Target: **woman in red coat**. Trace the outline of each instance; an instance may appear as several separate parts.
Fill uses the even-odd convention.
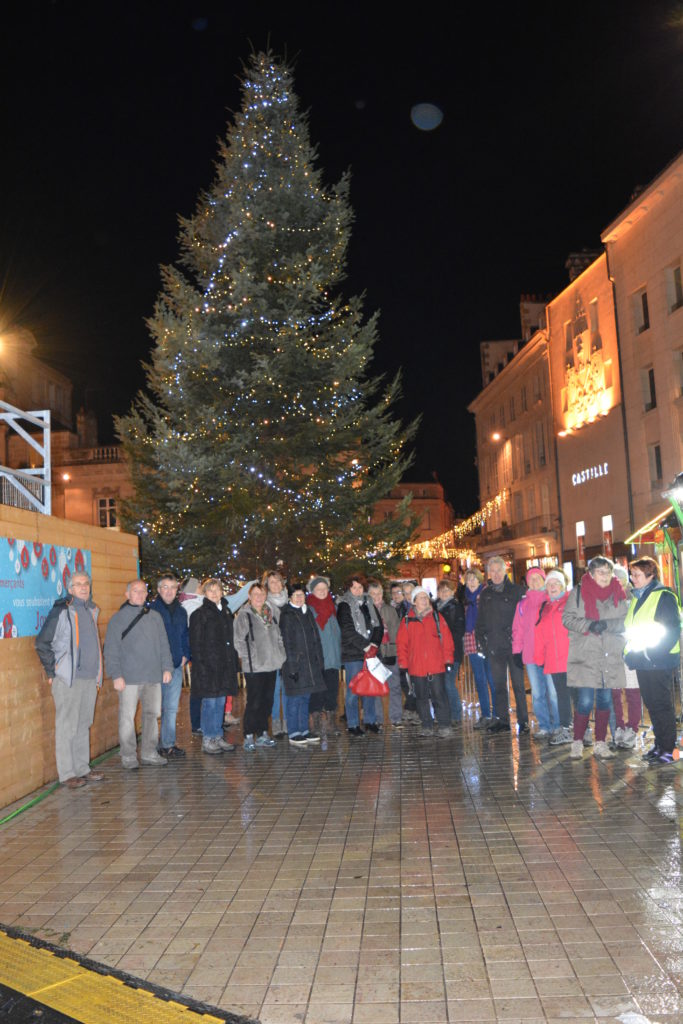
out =
[[[396,640],[399,667],[407,671],[414,685],[418,713],[422,724],[419,736],[434,736],[434,731],[429,704],[431,695],[438,726],[438,735],[445,738],[453,735],[450,707],[445,687],[445,674],[447,666],[453,666],[454,652],[453,638],[447,623],[437,611],[433,610],[428,592],[423,587],[417,587],[412,592],[413,607],[401,621]]]
[[[545,586],[547,598],[541,607],[534,635],[534,654],[536,663],[543,666],[543,673],[551,675],[556,690],[560,723],[559,728],[554,731],[549,740],[550,745],[560,745],[572,742],[572,708],[567,682],[567,662],[569,646],[569,634],[561,619],[568,598],[566,576],[561,569],[553,569],[546,575]]]

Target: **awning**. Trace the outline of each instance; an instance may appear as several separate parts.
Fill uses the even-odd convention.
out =
[[[625,544],[638,543],[650,543],[654,542],[654,537],[646,539],[645,535],[651,533],[657,529],[673,510],[673,506],[670,505],[656,517],[645,524],[636,531],[624,541]]]

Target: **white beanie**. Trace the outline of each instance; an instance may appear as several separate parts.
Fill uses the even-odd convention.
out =
[[[545,581],[546,585],[551,580],[555,580],[561,583],[563,590],[567,590],[567,579],[565,574],[562,570],[556,569],[551,569],[546,575]]]
[[[414,604],[416,596],[421,593],[427,596],[431,602],[432,598],[427,589],[422,586],[417,586],[413,588],[411,595],[411,603]]]

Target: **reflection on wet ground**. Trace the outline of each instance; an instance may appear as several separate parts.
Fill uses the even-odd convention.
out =
[[[3,827],[0,833],[0,921],[160,985],[272,1024],[315,1024],[471,1021],[608,1022],[683,1021],[683,903],[680,831],[683,773],[647,771],[633,752],[622,752],[611,762],[569,761],[567,746],[554,749],[529,737],[481,735],[466,720],[452,740],[418,739],[415,728],[368,737],[363,741],[331,740],[328,750],[288,748],[203,756],[197,739],[181,733],[189,756],[166,767],[125,772],[116,757],[105,763],[106,781],[75,791],[60,790]]]

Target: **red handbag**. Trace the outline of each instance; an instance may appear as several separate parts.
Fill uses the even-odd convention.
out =
[[[388,684],[377,679],[368,668],[366,659],[363,664],[363,668],[353,677],[349,684],[349,689],[358,696],[369,697],[379,697],[387,695],[389,692]]]

